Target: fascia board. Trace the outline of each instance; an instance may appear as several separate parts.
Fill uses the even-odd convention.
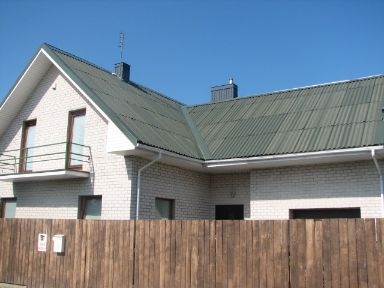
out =
[[[276,155],[265,156],[245,158],[239,158],[219,160],[213,160],[205,161],[204,167],[208,168],[231,167],[249,165],[256,167],[259,165],[264,166],[269,163],[269,164],[276,163],[274,164],[294,165],[310,161],[314,164],[318,162],[325,162],[328,160],[333,162],[343,159],[344,161],[356,159],[359,157],[370,159],[372,150],[380,151],[384,149],[384,146],[371,146],[367,147],[363,147],[355,148],[313,152]]]

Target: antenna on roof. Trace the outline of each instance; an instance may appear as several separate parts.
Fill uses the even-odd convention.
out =
[[[123,57],[124,43],[124,33],[122,32],[120,32],[119,41],[120,55],[121,61],[123,61]]]

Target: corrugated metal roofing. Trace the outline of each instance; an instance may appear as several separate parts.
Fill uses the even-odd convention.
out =
[[[220,159],[318,151],[376,145],[384,144],[383,130],[382,109],[384,102],[384,75],[357,80],[335,83],[285,91],[211,104],[189,107],[189,115],[194,121],[212,155],[212,159]]]
[[[124,130],[130,132],[132,140],[152,146],[157,147],[180,154],[195,158],[203,158],[192,134],[182,111],[182,104],[145,87],[133,82],[124,82],[114,75],[107,71],[73,55],[49,45],[44,45],[45,49],[54,53],[64,64],[70,71],[79,81],[80,87],[85,87],[92,92],[88,95],[95,100],[100,107],[112,119],[117,118],[119,126],[124,125]]]
[[[358,147],[384,144],[384,136],[382,108],[384,104],[384,75],[355,80],[276,92],[262,95],[189,107],[136,83],[122,81],[104,69],[68,53],[48,45],[42,46],[52,55],[75,80],[132,141],[149,145],[190,157],[209,160],[317,151]]]

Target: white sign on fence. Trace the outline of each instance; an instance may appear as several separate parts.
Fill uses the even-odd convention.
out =
[[[46,252],[47,248],[47,234],[45,234],[39,233],[38,236],[38,251],[41,252]]]

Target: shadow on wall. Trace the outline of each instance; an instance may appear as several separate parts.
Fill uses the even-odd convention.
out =
[[[94,191],[91,179],[78,179],[74,180],[48,181],[25,182],[15,183],[13,184],[14,194],[17,199],[17,208],[29,208],[33,209],[44,208],[77,208],[79,203],[79,195],[93,195],[93,191]],[[36,213],[32,210],[29,211],[33,214]]]

